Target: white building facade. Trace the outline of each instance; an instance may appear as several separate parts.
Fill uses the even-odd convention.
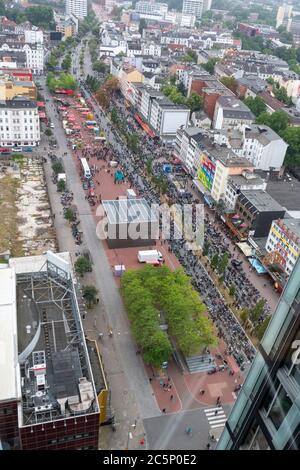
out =
[[[38,145],[40,141],[40,123],[37,105],[34,101],[23,98],[16,98],[13,100],[0,102],[0,145],[4,147],[34,147]]]
[[[194,15],[197,19],[201,18],[203,11],[203,0],[183,0],[183,4],[182,13],[185,14]]]
[[[71,14],[75,15],[78,19],[82,19],[87,16],[87,0],[66,0],[66,15],[70,15]]]

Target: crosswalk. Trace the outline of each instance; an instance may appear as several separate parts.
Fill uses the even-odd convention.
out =
[[[219,407],[213,407],[205,409],[204,408],[204,412],[209,423],[211,429],[219,428],[220,427],[224,427],[225,424],[227,420],[226,414],[221,406]]]

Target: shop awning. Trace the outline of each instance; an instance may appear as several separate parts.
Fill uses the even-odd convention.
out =
[[[260,261],[255,258],[249,258],[249,261],[250,263],[254,268],[258,274],[265,274],[267,272],[263,265],[262,265]]]
[[[37,104],[38,108],[44,108],[45,107],[45,103],[42,101],[37,101]]]
[[[156,136],[155,134],[150,128],[140,117],[137,113],[134,116],[137,121],[145,132],[152,138],[154,138]]]
[[[236,244],[246,257],[249,257],[253,255],[253,251],[251,246],[246,242],[241,242]]]

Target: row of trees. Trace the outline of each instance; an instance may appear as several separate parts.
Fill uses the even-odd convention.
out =
[[[63,72],[58,75],[57,75],[52,72],[48,72],[47,77],[47,84],[48,88],[52,91],[58,88],[61,88],[74,90],[78,87],[77,83],[74,78],[71,74],[65,73]]]
[[[25,8],[20,5],[15,4],[10,6],[10,2],[5,2],[4,0],[0,0],[0,16],[5,16],[9,19],[19,24],[28,21],[34,25],[43,28],[47,30],[55,29],[55,24],[54,20],[53,7],[46,5],[35,5]]]
[[[159,328],[159,323],[167,323],[169,333],[176,341],[182,352],[187,356],[197,353],[202,349],[216,344],[216,338],[214,334],[212,321],[202,314],[206,309],[198,294],[193,288],[188,277],[182,269],[171,271],[165,266],[158,268],[147,266],[141,270],[125,272],[121,281],[121,289],[132,325],[132,330],[137,342],[142,349],[145,361],[157,367],[169,359],[172,350],[168,336]]]

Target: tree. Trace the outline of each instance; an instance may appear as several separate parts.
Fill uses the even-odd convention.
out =
[[[272,128],[275,132],[279,133],[287,128],[288,124],[288,117],[287,115],[284,111],[280,110],[271,114],[264,112],[259,115],[256,120],[256,123],[266,125]]]
[[[62,163],[59,161],[57,161],[52,164],[52,169],[53,171],[56,175],[60,173],[63,173],[64,171]]]
[[[242,323],[242,325],[246,325],[248,321],[249,317],[249,310],[247,309],[243,309],[240,314],[240,318]]]
[[[257,96],[255,98],[251,97],[248,97],[243,100],[244,104],[251,110],[253,114],[257,117],[262,113],[265,113],[267,108],[266,109],[266,105],[264,101],[261,97]]]
[[[121,7],[117,7],[115,4],[110,14],[112,18],[118,21],[120,21],[123,8],[121,5]]]
[[[284,164],[290,168],[300,166],[300,127],[295,127],[289,126],[284,130],[279,133],[281,137],[288,145],[288,147]]]
[[[206,240],[205,239],[203,246],[202,252],[203,256],[207,256],[209,252],[210,245],[208,241]]]
[[[70,208],[68,208],[65,210],[64,217],[67,221],[72,222],[75,220],[75,215],[74,211]]]
[[[143,18],[141,18],[139,24],[139,32],[142,36],[143,32],[143,30],[146,28],[147,24],[145,19]]]
[[[287,94],[286,88],[274,85],[273,88],[273,93],[276,98],[280,101],[287,105],[287,106],[291,106],[293,103],[291,99]]]
[[[111,121],[115,124],[117,124],[119,120],[119,115],[117,109],[114,107],[113,107],[110,114],[111,114]]]
[[[99,73],[105,73],[106,71],[106,65],[103,61],[97,60],[93,62],[93,70],[97,71]]]
[[[104,90],[100,88],[96,93],[96,98],[99,104],[103,109],[107,109],[109,106],[109,99],[107,95]]]
[[[216,63],[220,60],[216,58],[212,58],[208,60],[207,63],[201,65],[204,69],[212,75],[214,74],[214,68],[216,64]]]
[[[91,262],[85,256],[81,256],[75,261],[75,265],[74,263],[76,273],[82,276],[87,272],[93,271],[92,270]]]
[[[46,128],[45,133],[45,135],[49,137],[52,136],[52,130],[50,128]]]
[[[83,287],[83,293],[82,295],[85,300],[87,303],[87,307],[90,308],[91,308],[93,304],[96,304],[98,291],[95,286],[91,285],[87,285]]]
[[[258,321],[264,310],[265,303],[265,299],[260,299],[256,304],[250,311],[250,318],[253,324],[254,322],[254,324]]]
[[[180,82],[177,86],[177,88],[178,92],[182,94],[182,95],[186,95],[186,88],[184,86],[183,82]]]
[[[219,274],[223,274],[225,271],[228,264],[229,258],[229,254],[230,253],[226,252],[220,257],[218,264],[218,270]]]
[[[238,83],[234,77],[227,77],[225,76],[220,79],[221,83],[222,83],[235,94],[237,94]]]
[[[229,288],[229,294],[232,298],[235,294],[235,292],[236,290],[234,285],[231,285]]]
[[[203,98],[196,93],[194,92],[193,91],[189,97],[186,101],[186,105],[190,108],[191,112],[191,113],[201,110],[203,107]]]
[[[60,179],[57,184],[57,189],[60,193],[61,192],[65,191],[66,187],[66,184],[64,180]]]
[[[261,341],[262,338],[268,326],[271,319],[271,316],[269,316],[265,318],[262,323],[255,328],[255,332],[258,339]]]
[[[31,23],[36,26],[41,27],[48,30],[54,28],[55,28],[53,9],[49,6],[40,5],[42,6],[33,6],[27,7],[24,13],[26,15],[26,19]]]
[[[211,260],[211,266],[214,271],[218,266],[219,261],[219,257],[216,253]]]
[[[139,138],[138,134],[134,133],[129,135],[128,134],[127,140],[128,146],[135,154],[138,150],[139,146]]]

